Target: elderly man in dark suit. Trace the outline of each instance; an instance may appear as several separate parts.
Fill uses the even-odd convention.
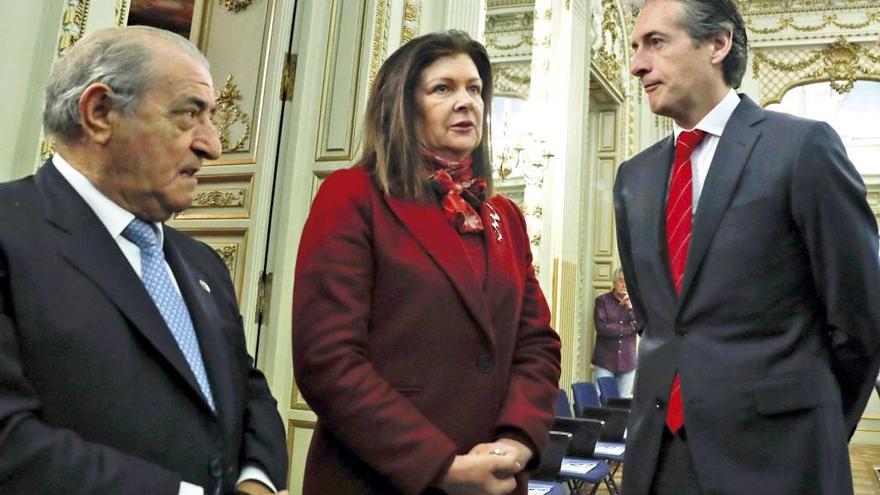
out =
[[[211,248],[161,223],[190,205],[202,159],[219,157],[220,145],[209,115],[216,103],[207,61],[186,39],[153,28],[113,28],[88,35],[71,48],[52,72],[46,94],[44,124],[58,151],[34,176],[0,186],[0,349],[0,494],[191,494],[270,493],[286,484],[286,452],[283,426],[265,379],[248,356],[233,287],[224,264]]]
[[[640,79],[652,112],[674,119],[674,133],[621,165],[614,190],[620,254],[634,308],[643,325],[623,484],[625,494],[852,494],[847,443],[867,403],[880,362],[880,272],[876,224],[866,201],[864,183],[848,159],[840,138],[827,124],[767,111],[732,90],[739,85],[746,66],[747,44],[744,23],[733,0],[649,0],[641,9],[631,37],[634,54],[630,71]]]

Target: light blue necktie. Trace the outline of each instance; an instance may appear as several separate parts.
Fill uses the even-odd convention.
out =
[[[166,268],[164,256],[155,231],[151,225],[136,218],[122,231],[122,236],[139,247],[141,254],[142,281],[177,343],[196,379],[211,409],[216,410],[199,345],[188,309]]]

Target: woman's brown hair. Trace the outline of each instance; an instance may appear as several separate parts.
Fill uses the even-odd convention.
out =
[[[384,62],[376,76],[368,100],[364,122],[362,154],[358,162],[369,170],[380,189],[392,196],[409,199],[423,199],[429,191],[426,181],[426,168],[417,134],[419,111],[415,101],[415,92],[423,71],[441,57],[465,54],[474,62],[482,82],[481,97],[484,103],[482,140],[472,154],[472,166],[474,177],[486,178],[491,195],[491,157],[489,143],[489,121],[493,87],[490,61],[485,48],[462,31],[451,31],[427,34],[413,39],[399,48]]]

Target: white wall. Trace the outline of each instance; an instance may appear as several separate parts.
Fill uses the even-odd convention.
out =
[[[16,0],[12,2],[4,2],[3,14],[0,18],[0,70],[3,93],[0,103],[0,182],[26,175],[33,171],[38,157],[40,142],[40,125],[42,102],[42,90],[53,60],[64,3],[54,0]]]

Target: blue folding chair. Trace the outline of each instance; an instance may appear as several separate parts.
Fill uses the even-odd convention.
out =
[[[619,398],[620,396],[619,388],[614,377],[604,376],[606,377],[600,377],[596,379],[596,384],[600,394],[601,405],[606,406],[609,398]]]
[[[564,418],[558,417],[553,421],[552,432],[564,432],[570,435],[565,456],[561,461],[556,478],[566,482],[571,494],[580,494],[584,488],[591,487],[590,493],[595,494],[599,486],[604,483],[612,495],[618,493],[616,484],[610,476],[610,467],[604,460],[596,459],[593,453],[603,425],[601,421],[578,418]]]
[[[564,389],[559,389],[557,398],[556,407],[556,412],[555,416],[560,417],[572,417],[572,413],[570,403],[567,395]]]
[[[581,417],[581,410],[585,407],[591,406],[596,407],[600,406],[599,398],[597,390],[593,383],[585,382],[576,382],[571,385],[574,404],[574,417]]]

